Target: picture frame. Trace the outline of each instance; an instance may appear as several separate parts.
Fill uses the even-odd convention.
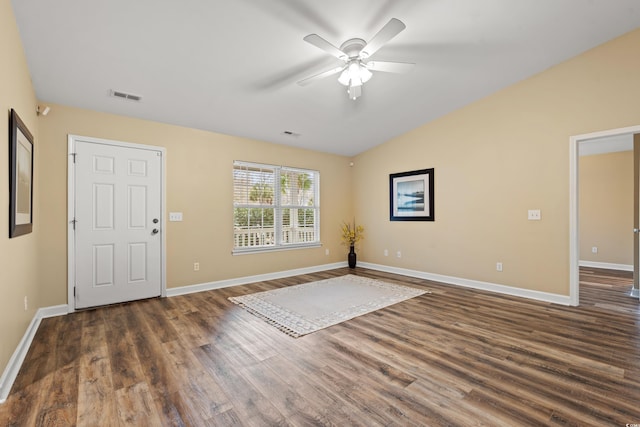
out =
[[[11,109],[10,115],[9,138],[9,181],[10,187],[9,237],[12,238],[32,232],[33,222],[33,183],[34,141],[32,135],[15,110]]]
[[[434,168],[430,168],[399,173],[389,174],[390,206],[390,221],[435,221],[434,208]]]

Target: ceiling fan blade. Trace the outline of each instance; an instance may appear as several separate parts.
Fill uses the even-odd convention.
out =
[[[367,44],[362,50],[360,54],[363,59],[371,56],[377,51],[386,43],[397,35],[406,28],[405,24],[396,18],[392,18]]]
[[[305,86],[323,78],[336,74],[344,70],[346,66],[340,66],[342,67],[337,67],[320,73],[306,78],[297,82],[297,84],[301,86]]]
[[[335,46],[316,34],[310,34],[303,38],[303,40],[313,45],[335,57],[342,60],[348,60],[348,55]]]
[[[394,73],[405,73],[412,69],[416,65],[413,63],[396,62],[378,61],[370,61],[365,64],[366,68],[373,71],[378,71]]]

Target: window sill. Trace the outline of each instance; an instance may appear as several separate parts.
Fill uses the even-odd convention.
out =
[[[299,244],[282,246],[266,247],[260,247],[244,249],[236,249],[232,250],[232,256],[240,255],[253,254],[271,252],[285,251],[302,249],[317,248],[323,245],[319,242],[315,243],[307,244]]]

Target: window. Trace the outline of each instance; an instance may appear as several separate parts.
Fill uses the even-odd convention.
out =
[[[320,245],[319,232],[319,171],[235,161],[233,168],[234,202],[234,253],[290,248],[314,246]]]

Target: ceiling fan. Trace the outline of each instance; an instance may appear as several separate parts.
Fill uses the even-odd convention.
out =
[[[372,77],[371,71],[378,71],[396,73],[403,73],[409,71],[415,64],[411,63],[380,61],[366,61],[373,55],[385,44],[406,28],[405,24],[396,18],[392,18],[368,43],[364,40],[359,38],[353,38],[346,41],[338,48],[316,34],[307,35],[303,40],[319,48],[333,56],[345,62],[345,64],[322,72],[304,79],[297,82],[300,86],[304,86],[326,77],[340,73],[339,82],[348,87],[347,91],[350,99],[355,100],[362,94],[362,85]]]

